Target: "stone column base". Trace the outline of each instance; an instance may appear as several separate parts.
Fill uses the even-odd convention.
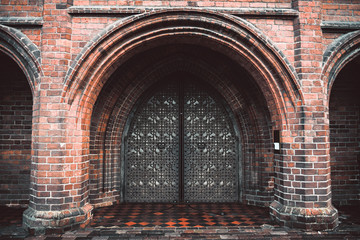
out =
[[[92,218],[92,213],[93,207],[91,204],[87,204],[80,208],[75,208],[66,210],[58,211],[37,211],[31,208],[26,209],[23,214],[23,227],[28,230],[32,233],[36,235],[47,233],[61,233],[78,228],[83,228],[87,226]]]
[[[305,208],[293,207],[285,206],[275,200],[270,206],[270,212],[271,218],[281,225],[286,226],[292,228],[296,228],[308,230],[317,230],[315,231],[324,230],[331,230],[338,226],[338,211],[333,206],[326,208]]]

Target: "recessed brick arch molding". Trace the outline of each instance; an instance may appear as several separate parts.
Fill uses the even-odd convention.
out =
[[[360,172],[359,158],[360,154],[359,136],[360,116],[360,102],[358,97],[358,93],[360,86],[358,80],[360,56],[360,31],[356,31],[344,35],[333,42],[326,50],[323,61],[323,78],[326,88],[328,100],[327,101],[329,112],[328,116],[329,120],[330,163],[331,167],[332,193],[333,202],[336,206],[349,205],[358,205],[360,200],[359,180]]]
[[[79,199],[82,204],[88,202],[89,188],[88,182],[90,167],[89,163],[90,151],[90,132],[93,110],[100,94],[105,85],[117,70],[123,66],[135,56],[145,51],[171,44],[186,44],[203,47],[222,54],[242,68],[246,69],[251,78],[259,89],[268,107],[273,129],[267,131],[279,130],[281,138],[281,152],[274,155],[275,168],[274,191],[274,200],[270,207],[272,216],[281,224],[289,226],[310,229],[326,229],[335,227],[337,223],[337,213],[331,204],[331,196],[328,191],[330,182],[325,184],[311,183],[307,180],[311,178],[317,181],[328,173],[324,170],[317,170],[325,164],[320,163],[316,165],[306,162],[305,152],[317,147],[312,143],[308,142],[303,132],[306,127],[303,121],[306,117],[305,106],[296,73],[281,52],[259,31],[251,24],[239,18],[207,11],[188,9],[175,9],[167,11],[156,11],[139,15],[121,20],[111,25],[89,43],[74,61],[64,80],[63,102],[69,104],[68,119],[70,123],[67,130],[67,137],[74,140],[82,149],[79,161],[84,163],[83,179]],[[314,159],[321,159],[322,151],[314,151]],[[98,125],[107,128],[120,124],[114,120],[114,124]],[[102,118],[107,116],[99,116],[94,113],[96,117]],[[307,169],[313,165],[315,169]],[[316,173],[321,176],[315,178]],[[101,152],[106,155],[111,153]]]

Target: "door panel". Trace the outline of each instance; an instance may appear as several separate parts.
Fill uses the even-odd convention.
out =
[[[139,107],[133,118],[130,129],[127,141],[126,174],[125,201],[134,202],[170,202],[177,201],[179,196],[179,103],[178,88],[176,83],[172,83],[159,91]]]
[[[184,200],[191,202],[232,202],[237,201],[236,151],[235,138],[227,112],[218,101],[196,85],[190,83],[185,85],[184,96]]]

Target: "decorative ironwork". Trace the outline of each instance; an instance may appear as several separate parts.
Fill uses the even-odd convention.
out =
[[[184,104],[184,200],[191,202],[233,202],[238,200],[237,193],[237,177],[236,144],[236,140],[228,114],[222,105],[214,97],[210,96],[208,92],[190,83],[185,85]]]
[[[192,83],[174,81],[158,91],[138,108],[130,125],[127,142],[125,202],[169,202],[178,201],[201,202],[234,202],[238,200],[238,187],[236,138],[228,114],[216,97],[211,96],[209,92]]]
[[[131,202],[170,202],[178,200],[179,190],[179,117],[178,86],[174,83],[168,85],[154,95],[139,108],[135,114],[131,124],[127,142],[127,154],[125,200]]]

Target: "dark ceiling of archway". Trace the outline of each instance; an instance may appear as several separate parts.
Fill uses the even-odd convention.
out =
[[[26,78],[23,72],[16,62],[10,57],[6,54],[0,51],[0,68],[1,78],[2,78],[1,82],[5,82],[6,79],[15,79],[13,78],[20,79],[24,79],[26,82]]]
[[[109,92],[105,89],[114,87],[114,82],[119,81],[120,76],[126,75],[128,79],[134,79],[140,74],[151,69],[157,64],[161,62],[165,59],[169,59],[180,57],[185,61],[188,59],[194,62],[199,62],[197,61],[205,62],[210,69],[208,70],[214,72],[222,78],[226,79],[232,82],[241,93],[242,97],[252,103],[257,102],[267,109],[267,105],[264,97],[259,87],[248,71],[223,54],[198,45],[183,44],[169,45],[155,48],[148,50],[134,56],[124,64],[117,69],[107,82],[102,92]],[[133,84],[131,80],[127,84]],[[197,76],[201,78],[203,76]]]
[[[334,83],[332,88],[330,100],[336,95],[337,95],[341,94],[342,96],[350,101],[356,102],[360,105],[359,89],[360,91],[360,83],[359,79],[360,73],[360,56],[358,56],[349,63],[341,70]]]

